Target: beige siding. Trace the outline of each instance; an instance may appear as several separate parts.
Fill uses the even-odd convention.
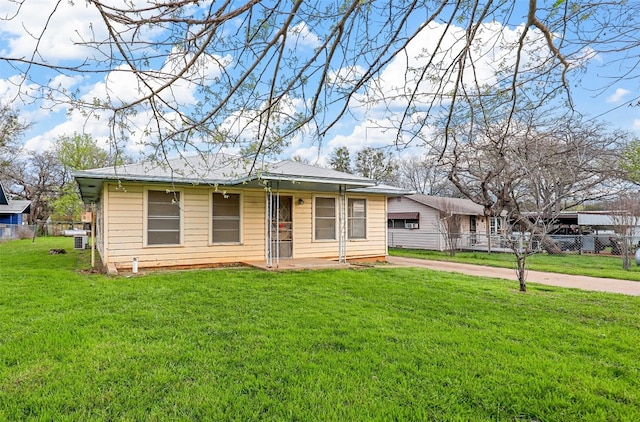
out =
[[[302,197],[305,205],[295,205],[294,212],[294,258],[302,258],[317,257],[334,259],[338,257],[339,249],[339,240],[327,241],[322,240],[318,241],[314,240],[313,205],[314,193],[302,193],[293,198],[297,204],[297,198]],[[386,256],[386,196],[374,196],[355,195],[347,197],[367,199],[367,238],[363,240],[346,240],[346,249],[347,259],[374,257]],[[324,197],[338,197],[328,194],[320,194]]]
[[[355,240],[347,241],[347,257],[353,257],[382,256],[386,256],[386,228],[387,224],[386,215],[386,196],[371,196],[367,198],[367,240]]]
[[[108,186],[109,203],[107,228],[109,237],[109,261],[120,268],[130,268],[134,257],[138,258],[140,267],[153,267],[195,265],[238,262],[240,257],[249,260],[264,260],[264,190],[242,191],[242,203],[243,225],[241,230],[242,238],[241,244],[210,245],[210,194],[212,190],[206,187],[193,187],[175,188],[181,192],[182,220],[182,244],[178,246],[144,246],[145,208],[145,190],[143,185],[127,184],[119,189],[114,185]],[[153,189],[172,189],[172,186],[154,186]]]
[[[212,190],[207,187],[178,187],[154,185],[153,190],[174,189],[181,192],[182,219],[182,244],[178,246],[145,246],[145,186],[141,184],[127,183],[122,185],[106,184],[103,193],[103,212],[105,236],[103,262],[114,264],[119,268],[131,268],[133,257],[138,258],[139,268],[154,267],[200,265],[232,263],[242,261],[265,261],[265,190],[229,190],[229,193],[241,193],[241,244],[210,244],[211,220],[210,198]],[[293,258],[317,257],[338,258],[338,241],[319,242],[313,241],[313,194],[309,192],[281,192],[281,195],[293,196]],[[347,241],[346,249],[348,258],[360,258],[386,255],[386,196],[358,196],[367,199],[367,240]],[[298,204],[298,198],[304,199],[304,204]]]

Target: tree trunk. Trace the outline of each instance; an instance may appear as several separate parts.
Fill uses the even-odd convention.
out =
[[[623,257],[623,269],[627,271],[631,270],[631,264],[630,249],[627,240],[626,236],[625,235],[622,239],[623,245],[623,249],[622,253]]]
[[[526,254],[522,255],[518,254],[517,257],[517,273],[519,284],[519,292],[527,292],[526,283]]]
[[[560,247],[549,237],[545,234],[541,232],[541,243],[544,249],[550,254],[558,255],[559,254],[564,254],[564,253]]]
[[[520,222],[528,232],[530,232],[532,236],[536,236],[536,235],[540,237],[540,242],[544,250],[550,254],[559,255],[565,254],[564,253],[561,248],[544,232],[536,225],[532,223],[528,218],[524,218],[520,213],[515,210],[509,210],[509,214],[514,219]]]

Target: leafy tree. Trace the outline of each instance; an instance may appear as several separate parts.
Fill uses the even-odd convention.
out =
[[[306,164],[311,164],[309,159],[303,157],[299,155],[295,155],[291,157],[291,160],[299,163]]]
[[[5,188],[13,196],[31,201],[31,211],[28,222],[32,223],[38,220],[46,220],[52,214],[52,204],[57,197],[60,189],[64,189],[68,181],[64,171],[57,158],[50,150],[43,152],[32,152],[25,155],[18,155],[5,166],[0,169],[1,176],[10,182]]]
[[[626,179],[637,185],[640,185],[640,139],[636,139],[632,141],[624,148],[622,156],[622,168],[626,173]]]
[[[393,156],[387,156],[381,151],[370,147],[366,147],[357,152],[355,160],[355,170],[359,175],[379,181],[388,183],[392,183],[396,180],[398,167],[394,160]]]
[[[104,167],[114,165],[125,161],[121,158],[117,158],[99,146],[96,140],[92,138],[89,134],[81,134],[75,133],[72,135],[62,135],[56,140],[55,153],[59,160],[61,165],[69,172]]]
[[[0,148],[4,148],[10,145],[15,137],[23,130],[25,129],[25,125],[20,122],[18,113],[6,104],[0,104]]]
[[[111,166],[121,164],[127,160],[123,157],[114,155],[101,148],[96,141],[88,134],[81,134],[75,133],[71,135],[63,135],[58,138],[54,149],[54,153],[63,171],[65,183],[60,186],[57,197],[51,204],[52,210],[57,217],[75,221],[79,221],[83,208],[83,204],[79,195],[77,185],[72,177],[72,172],[82,170]]]
[[[52,217],[57,221],[63,221],[78,222],[84,209],[84,205],[78,194],[76,183],[67,183],[57,190],[57,198],[53,200],[51,204]]]
[[[18,112],[12,108],[7,104],[0,104],[0,167],[4,166],[6,161],[14,157],[17,149],[16,141],[29,126],[29,124],[21,120]]]
[[[339,171],[348,173],[352,173],[353,171],[351,167],[351,159],[350,155],[349,148],[343,146],[335,149],[331,153],[329,159],[329,164],[332,169]]]

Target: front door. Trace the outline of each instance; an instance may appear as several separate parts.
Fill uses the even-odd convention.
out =
[[[477,242],[476,236],[477,226],[476,216],[472,215],[470,217],[470,244],[474,246]]]
[[[292,210],[293,198],[290,196],[274,196],[272,203],[271,240],[271,249],[273,258],[292,258],[293,245],[292,226]]]

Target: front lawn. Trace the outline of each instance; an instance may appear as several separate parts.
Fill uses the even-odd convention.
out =
[[[541,253],[527,257],[527,268],[531,270],[597,277],[640,281],[640,268],[635,263],[633,257],[630,271],[622,270],[622,260],[621,256],[568,254],[562,255],[552,255]],[[402,256],[426,259],[456,262],[507,268],[516,268],[515,255],[509,253],[463,252],[456,252],[455,256],[451,257],[448,252],[398,248],[390,248],[389,254],[395,256]]]
[[[517,293],[514,282],[414,269],[381,268],[274,273],[245,269],[148,273],[128,278],[78,272],[87,265],[88,251],[73,251],[72,238],[0,243],[0,420],[288,420],[561,421],[640,421],[640,365],[638,359],[638,334],[640,330],[640,298],[531,285],[528,294]],[[49,249],[65,247],[68,255],[48,255]]]

